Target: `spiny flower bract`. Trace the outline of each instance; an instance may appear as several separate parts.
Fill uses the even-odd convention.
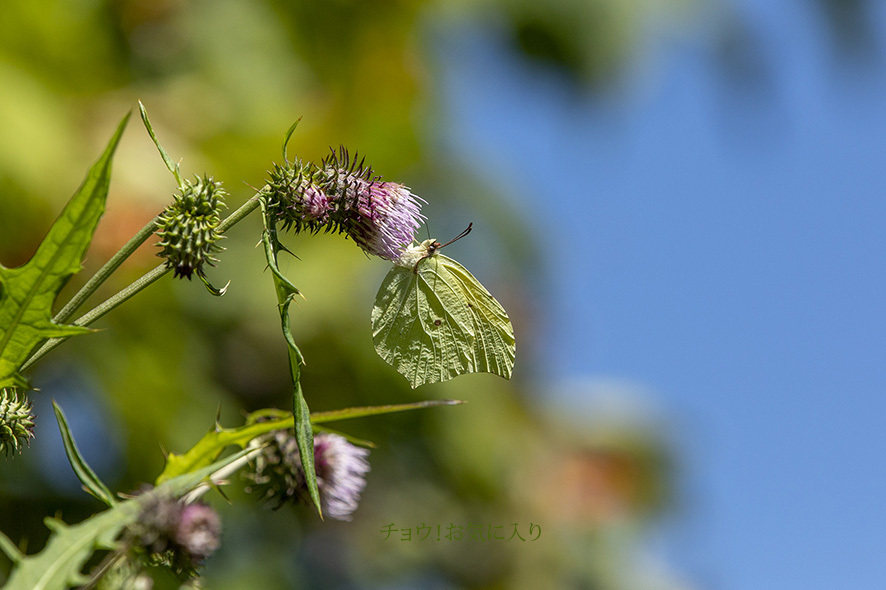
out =
[[[30,439],[34,436],[33,431],[35,424],[31,404],[23,393],[20,397],[17,391],[11,388],[0,389],[0,451],[6,455],[22,450],[23,446],[30,443]]]
[[[270,190],[269,206],[273,215],[280,220],[284,231],[291,229],[297,233],[304,231],[316,233],[322,229],[330,232],[333,228],[329,223],[329,214],[333,207],[332,200],[324,189],[325,177],[321,170],[312,163],[303,163],[299,160],[284,166],[275,164],[268,183]]]
[[[156,234],[162,239],[157,245],[162,249],[158,256],[165,258],[167,267],[173,269],[176,277],[190,278],[194,272],[203,273],[203,264],[213,265],[218,260],[212,255],[223,250],[217,243],[222,236],[217,231],[220,220],[220,211],[224,204],[225,189],[210,176],[196,177],[195,183],[185,180],[179,195],[174,195],[174,200],[158,218]]]

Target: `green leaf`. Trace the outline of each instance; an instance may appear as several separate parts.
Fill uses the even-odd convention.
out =
[[[227,457],[196,472],[177,477],[152,490],[133,499],[115,504],[112,508],[93,516],[78,524],[69,526],[55,519],[46,519],[46,525],[52,530],[52,534],[44,549],[40,553],[19,558],[3,590],[60,590],[85,583],[86,579],[81,570],[95,550],[114,548],[116,538],[124,528],[136,520],[144,504],[158,497],[180,497],[202,483],[207,477],[243,456],[245,451]]]
[[[270,421],[250,423],[240,427],[229,429],[217,427],[202,437],[200,441],[183,455],[169,454],[166,461],[166,465],[156,481],[157,485],[174,478],[200,469],[210,464],[229,446],[236,446],[242,449],[253,439],[265,433],[280,429],[292,427],[293,421],[290,413],[283,412],[285,417]]]
[[[205,435],[189,450],[181,455],[171,453],[167,456],[166,465],[156,481],[156,485],[181,475],[189,473],[210,464],[230,445],[243,449],[255,438],[276,430],[292,428],[294,424],[292,412],[271,408],[267,408],[251,413],[248,417],[245,425],[232,428],[224,428],[217,426]],[[445,399],[423,401],[411,403],[347,408],[338,410],[311,413],[312,430],[329,430],[315,425],[321,423],[448,405],[457,405],[465,402]],[[372,444],[367,441],[360,441],[343,434],[348,439],[365,446]]]
[[[312,426],[315,433],[323,433],[334,434],[343,437],[351,444],[368,448],[377,448],[377,446],[374,442],[356,437],[343,432],[325,427],[315,425]]]
[[[431,238],[408,249],[387,275],[378,291],[371,318],[374,344],[379,355],[409,380],[413,388],[429,383],[441,382],[466,373],[489,372],[510,379],[514,365],[516,349],[513,329],[506,311],[466,268],[454,260],[439,253],[440,244]]]
[[[282,146],[282,152],[284,161],[288,163],[287,148],[288,144],[293,133],[297,127],[301,120],[300,116],[290,127],[285,133]]]
[[[314,412],[312,415],[312,422],[316,424],[320,423],[371,416],[447,405],[458,405],[466,402],[459,400],[444,399],[440,400],[430,400],[401,404],[395,404],[374,406],[354,407],[337,410],[321,412]]]
[[[20,368],[35,347],[47,338],[73,336],[91,331],[82,327],[56,324],[52,320],[52,306],[58,293],[72,275],[80,270],[82,259],[89,245],[98,222],[104,211],[110,180],[112,157],[129,117],[128,114],[121,122],[103,154],[89,171],[83,183],[65,207],[32,258],[23,267],[7,268],[0,265],[0,362],[0,387],[14,386],[27,387],[27,383],[20,373]]]
[[[82,567],[95,550],[110,547],[123,527],[132,522],[138,516],[139,506],[135,501],[130,501],[117,505],[113,508],[92,517],[74,526],[68,526],[58,520],[47,518],[45,523],[52,532],[52,536],[44,549],[39,554],[24,557],[18,562],[4,589],[9,590],[59,590],[82,584],[87,580],[81,572]]]
[[[99,499],[109,506],[113,506],[117,503],[112,493],[98,477],[85,461],[76,445],[63,412],[59,406],[53,400],[53,406],[68,459],[75,473],[87,492]]]
[[[201,281],[209,293],[214,296],[219,297],[223,296],[230,284],[230,280],[220,289],[213,286],[205,275],[203,269],[198,269],[195,273]]]
[[[180,174],[180,168],[178,163],[174,162],[159,142],[156,136],[147,114],[146,110],[142,102],[138,101],[141,118],[151,138],[158,150],[165,165],[175,178],[179,187],[183,187],[184,184]]]
[[[14,563],[18,563],[24,556],[10,539],[0,531],[0,550]]]
[[[288,347],[290,371],[293,385],[293,411],[295,436],[299,450],[299,454],[304,470],[309,494],[321,518],[322,513],[314,463],[313,435],[310,412],[301,387],[300,378],[301,367],[304,363],[303,357],[294,340],[291,330],[289,307],[292,300],[301,293],[280,271],[277,262],[277,253],[284,248],[278,241],[274,217],[269,213],[266,201],[262,198],[261,203],[264,225],[262,239],[268,265],[271,269],[278,301],[283,335]]]

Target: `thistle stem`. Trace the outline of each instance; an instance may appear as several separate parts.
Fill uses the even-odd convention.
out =
[[[257,192],[254,196],[223,220],[219,225],[217,229],[220,233],[224,233],[255,210],[260,205],[260,197],[264,195],[269,187],[266,186]]]
[[[101,268],[96,275],[103,273],[103,277],[93,283],[95,276],[75,295],[77,302],[72,299],[53,319],[58,322],[62,322],[69,318],[76,310],[121,263],[142,243],[153,233],[154,220],[147,225]],[[73,325],[83,327],[88,326],[156,281],[171,270],[164,263],[156,267],[73,322]],[[219,224],[218,231],[223,234],[257,208],[264,190],[261,190]],[[48,339],[22,366],[21,371],[25,371],[45,355],[71,336]],[[85,292],[88,285],[92,290]],[[66,313],[62,320],[58,318]]]
[[[246,465],[255,457],[262,452],[262,447],[260,446],[251,450],[239,458],[233,461],[226,466],[213,473],[208,477],[208,481],[202,483],[182,497],[182,501],[186,504],[190,504],[195,502],[214,486],[218,486],[222,484],[232,475],[237,471]]]
[[[128,257],[154,233],[159,216],[149,222],[100,268],[89,280],[53,318],[53,322],[59,324],[66,323],[70,318],[82,305]]]

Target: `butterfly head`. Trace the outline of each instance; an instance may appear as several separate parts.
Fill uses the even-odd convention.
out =
[[[442,248],[469,234],[472,229],[472,222],[466,229],[453,239],[443,244],[432,238],[424,241],[419,244],[408,247],[403,251],[398,259],[394,261],[395,265],[407,268],[411,268],[413,272],[417,272],[419,263],[423,260],[436,255],[437,251]]]
[[[419,244],[414,244],[404,249],[398,259],[394,261],[395,265],[406,268],[411,268],[414,272],[419,262],[424,259],[434,255],[436,251],[440,247],[439,242],[433,239],[423,241]]]
[[[439,249],[443,247],[440,242],[434,239],[430,239],[423,242],[421,246],[426,249],[427,253],[425,257],[429,257],[434,256]]]

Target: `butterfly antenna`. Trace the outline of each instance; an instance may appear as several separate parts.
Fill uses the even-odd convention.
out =
[[[472,223],[469,223],[466,229],[449,241],[437,247],[437,249],[443,248],[468,235],[472,230]]]

